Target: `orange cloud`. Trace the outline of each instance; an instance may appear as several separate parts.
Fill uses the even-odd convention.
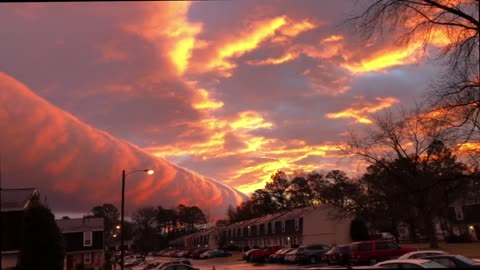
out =
[[[102,63],[107,63],[112,62],[123,61],[128,60],[129,56],[127,52],[119,48],[118,44],[116,44],[113,42],[109,42],[101,47],[101,55],[102,57],[100,61]]]
[[[210,93],[206,89],[198,87],[198,83],[195,81],[188,81],[187,84],[195,90],[194,90],[197,94],[193,99],[193,105],[192,103],[193,108],[194,108],[198,110],[215,110],[220,108],[223,107],[224,103],[220,101],[215,100],[210,97]]]
[[[377,71],[383,71],[389,68],[402,65],[406,65],[415,63],[419,59],[420,55],[419,49],[422,45],[419,43],[413,43],[406,48],[401,48],[394,50],[385,50],[381,51],[366,59],[364,59],[359,62],[349,63],[345,63],[341,65],[350,71],[355,74],[359,73],[363,73]]]
[[[187,14],[192,3],[188,1],[180,2],[158,2],[148,3],[146,10],[147,14],[142,22],[134,24],[129,24],[125,26],[126,30],[140,35],[159,46],[159,52],[167,55],[179,75],[183,75],[186,71],[189,65],[189,61],[192,55],[192,51],[196,46],[196,37],[202,30],[204,26],[200,23],[193,23],[188,20]],[[165,42],[158,42],[163,39]],[[203,43],[199,42],[201,47]]]
[[[315,59],[327,59],[339,55],[343,56],[342,54],[343,44],[339,42],[343,40],[343,36],[339,35],[333,35],[327,38],[326,38],[321,41],[319,46],[316,46],[304,44],[296,44],[288,48],[284,54],[277,58],[269,58],[262,60],[251,60],[246,63],[253,65],[259,66],[266,65],[273,65],[282,64],[293,60],[297,58],[302,54]]]
[[[10,186],[30,186],[37,187],[41,193],[49,196],[50,206],[54,209],[74,211],[86,210],[99,203],[106,202],[118,203],[118,190],[122,170],[132,171],[136,169],[151,168],[156,172],[152,176],[140,173],[128,176],[127,200],[135,207],[147,204],[156,205],[170,205],[184,198],[183,193],[181,197],[175,196],[173,191],[180,187],[189,194],[187,201],[200,207],[214,207],[215,215],[219,217],[224,215],[226,208],[229,204],[235,205],[241,202],[244,197],[241,193],[212,179],[202,176],[173,164],[163,159],[154,157],[138,147],[115,138],[107,133],[91,127],[69,114],[53,106],[43,99],[35,95],[25,85],[0,72],[0,146],[3,156],[9,158],[2,161],[5,171],[16,178],[6,177],[4,184]]]
[[[355,118],[357,123],[371,124],[372,120],[367,117],[367,115],[390,107],[394,104],[399,102],[399,100],[395,98],[391,97],[382,98],[378,97],[374,99],[378,102],[376,103],[368,103],[359,108],[349,108],[339,112],[326,114],[326,117],[334,119],[339,118]]]
[[[294,52],[287,52],[287,53],[283,55],[278,58],[268,58],[264,60],[252,60],[247,62],[248,64],[257,66],[268,65],[275,65],[284,63],[295,59],[298,57],[298,53]]]
[[[311,30],[317,27],[319,25],[316,25],[308,20],[304,20],[300,22],[290,22],[281,28],[280,29],[280,33],[285,36],[290,37],[295,37],[301,33],[304,32]]]
[[[215,56],[211,59],[207,65],[207,69],[212,69],[220,72],[223,76],[227,77],[231,76],[231,70],[237,66],[233,63],[229,62],[229,58],[234,57],[238,57],[257,48],[261,42],[274,35],[279,28],[287,23],[285,16],[280,16],[275,18],[259,22],[256,23],[238,37],[227,40],[217,51]]]
[[[480,143],[476,142],[470,142],[468,143],[463,143],[456,146],[458,146],[458,150],[462,152],[462,151],[466,151],[480,152]]]
[[[341,35],[332,35],[328,37],[323,39],[321,43],[336,42],[344,39],[345,38]]]

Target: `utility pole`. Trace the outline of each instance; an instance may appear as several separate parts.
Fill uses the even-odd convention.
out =
[[[2,177],[2,152],[0,152],[0,270],[2,269],[2,257],[3,241],[3,216],[1,207],[2,201],[1,197],[2,191],[2,181],[1,183]]]

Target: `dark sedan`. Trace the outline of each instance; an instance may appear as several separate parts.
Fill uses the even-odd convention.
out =
[[[325,253],[323,257],[323,261],[324,261],[329,265],[337,265],[337,264],[341,265],[345,265],[349,264],[350,249],[350,245],[340,245],[332,248],[332,249]]]

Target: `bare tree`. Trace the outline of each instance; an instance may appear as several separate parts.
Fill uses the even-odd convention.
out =
[[[418,108],[411,112],[403,111],[400,117],[395,117],[392,112],[376,118],[374,127],[369,130],[367,135],[361,136],[352,132],[344,150],[344,154],[360,156],[366,161],[372,164],[363,180],[374,184],[367,189],[371,192],[378,190],[378,194],[386,194],[385,199],[394,198],[393,203],[389,209],[394,209],[396,204],[402,200],[405,208],[403,219],[408,219],[407,209],[414,210],[421,219],[429,235],[431,247],[437,246],[433,220],[439,216],[444,215],[443,210],[460,195],[462,190],[467,186],[469,180],[465,177],[466,167],[461,163],[456,161],[456,157],[449,150],[447,144],[456,145],[456,135],[449,130],[445,128],[445,122],[431,117],[431,113],[427,113]],[[444,198],[449,193],[449,199]]]
[[[357,32],[368,41],[375,41],[385,33],[394,34],[402,45],[420,42],[424,51],[432,45],[438,49],[429,51],[436,51],[437,60],[446,67],[446,71],[432,85],[433,95],[429,95],[429,100],[434,108],[439,108],[450,114],[457,116],[456,120],[451,122],[451,126],[466,128],[465,140],[479,139],[478,134],[480,127],[480,87],[479,34],[480,25],[479,18],[479,0],[375,0],[358,16],[346,20],[355,24]]]

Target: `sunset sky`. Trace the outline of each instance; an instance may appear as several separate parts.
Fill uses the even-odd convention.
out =
[[[157,172],[153,176],[131,175],[127,194],[130,210],[143,204],[173,206],[181,202],[200,205],[213,215],[222,215],[229,204],[236,204],[244,197],[231,188],[247,194],[263,186],[276,170],[324,170],[341,169],[353,176],[364,170],[360,162],[341,160],[338,145],[343,144],[347,130],[361,130],[370,125],[375,114],[401,106],[408,108],[425,97],[428,87],[439,68],[427,55],[419,62],[421,44],[399,45],[394,35],[368,43],[364,42],[344,20],[363,11],[369,1],[333,0],[261,1],[162,2],[19,3],[1,4],[0,16],[0,131],[2,162],[2,187],[36,186],[47,197],[52,209],[64,212],[86,212],[99,203],[119,201],[121,171],[154,167]],[[439,32],[431,44],[443,44],[448,41]]]

